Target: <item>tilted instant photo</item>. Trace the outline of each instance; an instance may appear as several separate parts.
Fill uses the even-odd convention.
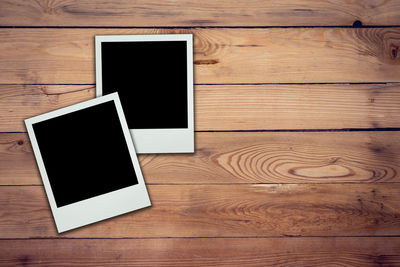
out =
[[[58,232],[63,232],[112,217],[146,207],[151,205],[134,147],[117,92],[44,114],[25,120],[26,126],[56,225]]]

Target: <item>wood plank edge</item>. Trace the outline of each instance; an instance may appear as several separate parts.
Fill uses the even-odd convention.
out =
[[[358,20],[355,20],[352,25],[341,24],[335,25],[291,25],[266,25],[262,24],[246,25],[237,25],[233,26],[225,25],[194,25],[190,24],[182,25],[156,26],[152,25],[142,26],[109,26],[105,25],[99,26],[89,26],[69,25],[65,26],[55,25],[34,25],[36,26],[28,25],[4,25],[0,26],[0,29],[190,29],[194,28],[205,29],[259,29],[257,28],[265,29],[276,28],[280,29],[284,29],[319,28],[355,28],[353,29],[362,28],[393,28],[400,27],[400,25],[394,24],[365,24],[357,25]]]
[[[0,241],[27,240],[137,240],[152,240],[154,239],[158,240],[169,239],[304,239],[319,238],[323,239],[338,238],[400,238],[400,235],[339,235],[333,236],[325,235],[327,236],[315,235],[298,236],[290,235],[283,236],[187,236],[155,237],[41,237],[19,238],[0,238]]]

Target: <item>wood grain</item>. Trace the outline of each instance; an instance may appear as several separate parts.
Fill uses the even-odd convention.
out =
[[[25,119],[67,106],[91,99],[95,97],[95,86],[91,85],[51,85],[27,85],[0,85],[0,131],[5,132],[9,132],[26,131],[24,120]]]
[[[113,265],[124,266],[218,266],[227,265],[260,266],[400,266],[400,136],[398,131],[328,132],[234,132],[252,130],[370,128],[400,128],[400,84],[383,84],[400,82],[400,1],[304,0],[215,1],[207,0],[126,1],[82,0],[47,1],[0,0],[0,265],[93,266]],[[141,155],[140,160],[153,205],[149,208],[58,235],[26,133],[12,133],[25,131],[23,119],[94,97],[95,70],[94,59],[94,35],[121,34],[151,34],[156,33],[194,33],[195,122],[197,131],[234,131],[230,132],[196,132],[196,153],[192,155]],[[357,20],[373,28],[296,28],[303,26],[350,26]],[[60,142],[55,134],[54,143]]]
[[[265,130],[288,129],[318,129],[396,127],[400,127],[400,85],[374,84],[341,84],[275,85],[195,85],[195,129],[200,131],[209,130]],[[95,94],[94,86],[88,85],[0,85],[0,131],[7,132],[26,131],[23,120],[27,118],[76,103],[93,98]]]
[[[396,0],[378,1],[371,0],[363,1],[354,1],[342,0],[326,1],[304,0],[296,1],[284,0],[232,1],[222,0],[218,1],[206,0],[201,1],[191,0],[175,1],[171,0],[165,1],[127,1],[119,0],[112,3],[102,0],[91,1],[87,0],[83,1],[66,0],[62,1],[51,1],[39,0],[35,1],[13,0],[2,0],[0,4],[0,25],[5,26],[132,26],[246,26],[338,26],[346,25],[351,26],[355,20],[360,20],[366,25],[400,25],[400,19],[397,12],[400,8],[400,2]]]
[[[139,157],[144,175],[147,183],[167,184],[220,183],[341,183],[345,182],[374,183],[399,182],[400,164],[400,135],[396,132],[325,132],[321,133],[305,132],[249,132],[229,133],[195,133],[196,153],[181,155],[140,155]],[[7,185],[42,184],[26,133],[2,133],[0,137],[0,184]]]
[[[99,34],[194,33],[194,73],[195,83],[217,84],[226,83],[304,83],[335,82],[400,82],[400,57],[398,52],[400,45],[400,28],[376,28],[360,29],[338,28],[269,28],[265,29],[0,29],[0,53],[2,57],[0,64],[0,84],[94,84],[94,35]]]
[[[377,235],[400,235],[400,184],[329,184],[303,185],[295,184],[277,185],[257,184],[255,185],[149,185],[148,187],[153,206],[148,208],[62,234],[63,237],[233,237],[255,236],[259,237],[306,236],[354,236]],[[39,186],[1,186],[0,191],[0,238],[33,238],[58,236],[43,188]]]
[[[19,265],[62,266],[155,266],[275,266],[365,266],[400,266],[400,238],[396,237],[390,238],[358,237],[356,238],[306,238],[222,238],[212,239],[208,238],[186,239],[177,238],[161,239],[128,239],[84,240],[70,239],[36,240],[0,240],[0,265],[14,266]]]
[[[227,237],[240,237],[251,236],[256,237],[313,236],[355,236],[378,235],[400,235],[400,184],[330,184],[304,185],[296,184],[276,185],[258,184],[256,185],[149,185],[148,187],[153,206],[145,209],[65,233],[59,236],[68,237]],[[54,237],[58,236],[43,188],[39,186],[1,186],[0,191],[0,238],[29,238]]]

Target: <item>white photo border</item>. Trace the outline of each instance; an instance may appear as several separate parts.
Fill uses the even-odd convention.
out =
[[[150,200],[143,177],[141,170],[123,111],[117,92],[105,96],[90,100],[34,117],[25,120],[25,123],[45,189],[57,228],[59,233],[67,231],[139,209],[151,206]],[[61,207],[57,207],[45,167],[32,125],[43,121],[104,103],[109,101],[113,101],[115,105],[132,162],[136,173],[138,184],[80,201],[67,205]]]
[[[163,41],[186,41],[187,50],[187,100],[188,106],[187,113],[188,123],[188,128],[151,129],[130,129],[133,141],[138,154],[157,153],[194,153],[194,128],[193,75],[193,34],[153,34],[151,35],[101,35],[95,36],[96,72],[96,97],[103,96],[102,85],[102,68],[101,43],[108,42]]]

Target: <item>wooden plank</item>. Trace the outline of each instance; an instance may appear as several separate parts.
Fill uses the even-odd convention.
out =
[[[104,240],[90,239],[12,240],[0,240],[0,264],[9,266],[24,265],[57,266],[73,266],[77,265],[88,266],[216,266],[327,266],[400,266],[400,238],[396,237],[390,238],[358,237],[356,238],[223,238],[212,239],[208,238],[186,239],[177,238],[161,239],[108,239]]]
[[[95,97],[95,86],[91,85],[51,85],[0,85],[0,131],[5,132],[11,132],[26,131],[25,125],[23,120],[31,117],[87,100],[91,99]]]
[[[375,28],[361,29],[339,28],[268,28],[264,29],[0,29],[0,53],[2,57],[0,64],[0,84],[91,84],[95,82],[93,39],[95,34],[133,34],[156,33],[194,33],[194,63],[195,83],[297,83],[340,82],[400,82],[400,57],[398,51],[400,44],[400,28]]]
[[[398,152],[400,148],[400,136],[398,132],[267,132],[249,132],[229,133],[197,133],[195,137],[196,145],[196,153],[180,155],[143,155],[139,157],[144,175],[147,183],[167,184],[220,183],[341,183],[345,182],[374,183],[399,182],[400,175],[400,158]],[[7,185],[42,184],[26,133],[2,133],[0,137],[0,184]]]
[[[195,129],[200,131],[209,130],[265,130],[288,129],[315,129],[400,127],[400,85],[374,84],[344,84],[270,85],[195,85]],[[0,131],[7,132],[25,131],[24,119],[56,109],[93,98],[95,94],[94,86],[88,85],[0,85]]]
[[[400,25],[400,20],[397,12],[400,8],[400,2],[396,0],[384,1],[348,1],[344,0],[324,1],[305,0],[295,1],[286,0],[232,1],[223,0],[219,1],[206,0],[200,1],[192,0],[170,1],[127,1],[119,0],[112,3],[102,0],[88,1],[75,1],[71,0],[57,1],[51,1],[39,0],[35,1],[17,0],[2,0],[0,4],[0,25],[5,26],[146,26],[152,27],[157,25],[170,26],[292,26],[296,25],[307,26],[345,25],[351,26],[355,20],[360,20],[366,25]]]
[[[251,236],[255,237],[290,236],[354,236],[377,235],[400,235],[400,184],[318,184],[314,185],[296,184],[276,185],[256,184],[253,185],[148,185],[153,207],[62,234],[63,237],[238,237]],[[19,238],[54,237],[58,236],[43,188],[39,186],[2,186],[0,190],[0,238]]]
[[[27,134],[0,134],[0,178],[3,184],[36,184],[41,183],[41,181],[30,143]]]

